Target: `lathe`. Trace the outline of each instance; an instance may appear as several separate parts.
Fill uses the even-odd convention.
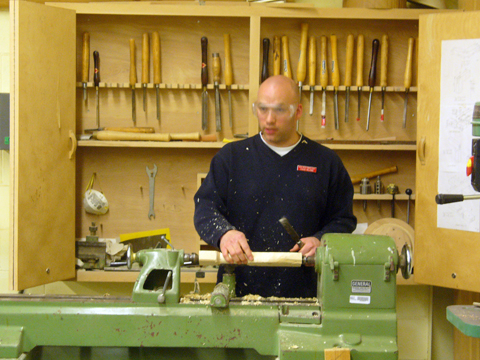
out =
[[[398,359],[396,309],[396,274],[399,268],[406,279],[411,275],[411,252],[406,245],[399,255],[393,238],[376,235],[326,234],[314,257],[304,259],[300,253],[295,253],[286,266],[301,266],[306,263],[314,266],[318,275],[318,297],[313,299],[269,298],[252,297],[234,298],[235,282],[232,274],[225,274],[222,282],[216,285],[210,295],[180,297],[181,266],[201,266],[222,261],[199,254],[185,254],[183,250],[160,249],[144,250],[128,254],[127,263],[138,262],[142,267],[130,298],[99,297],[10,295],[0,297],[0,358],[15,359],[21,357],[40,359],[53,358],[104,359],[108,358],[163,359],[260,359],[391,360]],[[129,349],[125,358],[114,351]],[[269,264],[267,259],[261,266],[277,266],[276,260]],[[111,355],[96,355],[102,348]]]

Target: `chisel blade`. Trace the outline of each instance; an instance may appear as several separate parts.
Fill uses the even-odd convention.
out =
[[[233,118],[232,109],[231,92],[229,88],[228,92],[228,96],[229,110],[229,125],[231,129],[233,126]]]
[[[206,130],[207,129],[208,115],[208,93],[205,88],[202,94],[202,130]]]
[[[220,94],[218,84],[216,84],[215,87],[215,106],[216,126],[216,131],[221,131],[221,117],[220,98]]]

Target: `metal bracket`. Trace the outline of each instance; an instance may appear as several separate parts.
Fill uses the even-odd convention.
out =
[[[329,263],[330,269],[332,272],[334,282],[339,280],[339,263],[336,261],[334,261],[333,257],[330,253],[329,258]]]
[[[388,260],[390,260],[389,261],[385,263],[385,268],[384,279],[386,282],[390,281],[391,273],[395,274],[395,264],[392,256],[390,256]]]

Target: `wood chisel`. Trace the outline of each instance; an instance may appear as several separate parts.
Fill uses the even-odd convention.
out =
[[[206,37],[201,37],[201,41],[202,61],[201,70],[202,96],[202,129],[205,130],[207,129],[208,117],[208,95],[207,91],[208,77],[208,71],[207,60],[208,56],[207,52],[208,46],[208,40]]]
[[[413,49],[415,41],[413,37],[410,37],[408,41],[408,49],[407,56],[405,73],[404,80],[405,93],[404,110],[403,123],[402,128],[406,128],[407,113],[408,99],[408,95],[412,80],[412,71],[413,53]]]
[[[269,49],[270,41],[268,38],[264,38],[263,41],[263,54],[261,80],[262,84],[269,76],[268,62],[269,54]]]
[[[279,221],[283,227],[299,247],[301,249],[304,245],[304,244],[300,239],[300,237],[294,229],[292,225],[291,225],[286,217],[282,217]]]
[[[330,38],[331,42],[332,64],[332,82],[334,89],[334,111],[335,129],[337,130],[339,129],[338,106],[338,89],[340,82],[340,78],[338,66],[337,43],[337,39],[336,35],[331,35]]]
[[[83,33],[82,59],[82,81],[83,93],[83,97],[85,104],[87,101],[87,84],[89,79],[90,59],[90,36],[88,32]]]
[[[283,75],[288,77],[292,79],[292,72],[290,60],[289,49],[289,40],[287,36],[282,36],[282,55],[283,71]]]
[[[309,55],[309,62],[308,71],[309,75],[310,97],[310,107],[309,112],[310,116],[313,115],[314,97],[315,86],[316,80],[316,54],[317,50],[316,43],[316,39],[314,36],[310,36],[308,45]]]
[[[156,90],[156,104],[157,120],[160,120],[160,94],[161,72],[161,67],[160,44],[160,38],[158,32],[152,32],[152,41],[153,51],[152,49],[153,57],[154,83]]]
[[[388,35],[384,34],[382,37],[381,50],[381,71],[380,84],[382,92],[382,99],[381,118],[382,123],[384,120],[384,110],[385,94],[387,83],[387,76],[388,54]]]
[[[213,72],[213,76],[215,91],[215,108],[216,128],[216,132],[221,131],[221,115],[220,96],[219,87],[221,68],[219,53],[213,53],[212,56],[213,60],[212,64]]]
[[[149,33],[144,33],[142,40],[142,76],[143,98],[143,110],[146,111],[146,94],[147,88],[149,81],[149,72],[150,58],[149,37]]]
[[[308,29],[309,25],[306,23],[301,23],[301,31],[300,48],[299,59],[297,69],[297,78],[299,89],[299,101],[301,104],[302,87],[306,77],[307,65],[307,55],[308,33]],[[298,127],[298,121],[297,124]]]
[[[134,124],[136,124],[136,105],[135,88],[137,80],[136,67],[136,52],[135,41],[134,39],[130,39],[130,72],[129,81],[132,92],[132,119]]]
[[[356,82],[358,98],[357,107],[357,121],[360,121],[361,113],[361,98],[363,83],[363,74],[364,52],[364,36],[360,34],[357,39],[357,75]]]
[[[231,86],[233,83],[233,73],[231,55],[230,34],[224,34],[224,39],[225,61],[225,69],[224,74],[226,87],[228,91],[228,95],[229,117],[229,123],[231,129],[233,126],[232,102],[231,99]]]
[[[351,86],[352,78],[353,57],[354,39],[353,33],[347,36],[346,53],[346,60],[345,83],[346,90],[345,109],[345,122],[348,122],[349,108],[350,86]]]
[[[281,73],[281,41],[279,36],[274,36],[273,49],[273,74],[276,75],[280,75]]]
[[[322,129],[326,127],[326,89],[328,85],[328,73],[327,50],[327,36],[321,36],[321,65],[320,84],[322,88],[322,98],[321,125]]]
[[[371,105],[373,92],[376,80],[376,64],[378,55],[379,41],[378,39],[374,39],[372,43],[372,56],[368,82],[370,95],[369,93],[369,102],[368,107],[367,122],[366,129],[368,132],[369,128],[371,109]]]
[[[99,94],[100,72],[100,60],[98,51],[94,51],[93,53],[94,63],[94,82],[96,93],[96,124],[97,128],[100,128],[100,117],[99,113],[100,111],[99,98]]]

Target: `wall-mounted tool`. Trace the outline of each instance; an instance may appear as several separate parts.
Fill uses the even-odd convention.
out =
[[[338,130],[339,128],[338,101],[338,88],[340,84],[340,78],[338,64],[337,43],[337,39],[336,35],[331,35],[330,38],[331,42],[332,64],[332,83],[334,87],[334,113],[335,129]]]
[[[346,59],[345,82],[346,91],[345,108],[345,122],[348,122],[349,110],[350,86],[351,86],[352,78],[353,57],[354,39],[353,33],[347,36],[346,53]]]
[[[413,58],[414,38],[410,37],[408,41],[408,48],[406,64],[404,80],[405,93],[404,108],[404,112],[402,128],[406,128],[407,113],[408,99],[408,95],[410,88],[412,80],[412,66]]]
[[[369,102],[368,107],[367,122],[366,129],[368,132],[369,128],[371,109],[372,97],[375,84],[376,80],[376,65],[378,53],[379,44],[379,40],[378,39],[374,39],[372,43],[372,56],[368,82],[369,88]]]
[[[84,32],[83,36],[82,53],[82,81],[83,93],[83,97],[85,104],[87,101],[87,84],[89,79],[90,59],[90,35],[88,32]]]
[[[269,49],[270,41],[268,38],[264,38],[263,41],[263,60],[262,65],[261,82],[263,83],[269,76],[268,62],[269,56]]]
[[[224,40],[225,62],[225,69],[224,74],[226,87],[228,91],[228,95],[229,117],[229,123],[231,129],[233,126],[232,102],[231,97],[231,86],[233,83],[233,73],[231,55],[230,34],[224,34]],[[267,65],[268,63],[268,58],[267,59]],[[268,57],[268,53],[267,56]]]
[[[381,180],[381,178],[379,174],[375,183],[375,194],[383,194],[384,192],[384,186]],[[377,206],[380,211],[381,208],[381,204],[380,200],[377,200]]]
[[[146,111],[146,94],[147,88],[149,81],[149,73],[150,57],[149,34],[144,32],[142,40],[142,76],[143,98],[143,110]]]
[[[362,179],[360,185],[360,194],[366,195],[367,194],[371,194],[372,190],[369,179],[365,177],[365,178]],[[364,200],[363,203],[363,211],[366,211],[367,205],[367,200]]]
[[[397,185],[395,184],[389,184],[387,187],[387,193],[391,195],[392,195],[391,215],[392,218],[396,217],[395,216],[395,195],[399,193],[399,189]]]
[[[155,178],[157,171],[157,167],[154,163],[153,169],[151,170],[150,170],[147,165],[146,170],[147,174],[149,178],[149,210],[148,217],[150,220],[155,219],[154,204],[154,198],[155,182]]]
[[[132,120],[135,125],[136,123],[136,105],[135,88],[137,80],[136,67],[136,49],[135,42],[134,38],[129,40],[130,46],[130,67],[129,82],[132,92]]]
[[[99,242],[99,238],[96,234],[98,228],[94,221],[89,228],[90,234],[86,236],[86,241],[76,241],[76,246],[75,253],[76,258],[82,262],[81,268],[88,270],[97,269],[95,270],[100,270],[104,269],[106,262],[106,242]]]
[[[99,94],[100,72],[100,60],[98,51],[94,51],[93,55],[94,59],[94,82],[96,93],[96,124],[97,128],[100,128],[100,113]]]
[[[295,242],[299,247],[301,249],[304,245],[304,244],[300,239],[300,237],[294,229],[292,225],[291,225],[286,217],[282,217],[279,221],[280,223],[290,236]]]
[[[326,127],[326,89],[328,85],[328,73],[327,50],[327,37],[322,35],[321,40],[321,67],[320,84],[322,88],[322,96],[321,127],[324,128]]]
[[[371,178],[381,175],[383,175],[397,172],[398,171],[398,167],[397,166],[394,166],[386,168],[383,169],[357,175],[351,176],[352,185],[360,182],[362,178],[366,177],[370,179]]]
[[[160,120],[160,94],[161,72],[161,67],[160,44],[160,38],[158,32],[152,32],[152,41],[153,51],[152,49],[153,57],[153,66],[154,76],[153,74],[155,89],[156,87],[156,106],[157,120]]]
[[[222,126],[221,123],[221,111],[220,96],[219,87],[221,70],[221,66],[220,62],[219,53],[212,53],[212,60],[213,76],[215,92],[215,107],[216,129],[217,132],[221,131]]]
[[[276,75],[280,75],[281,73],[281,41],[279,36],[274,36],[273,49],[273,74]]]
[[[408,188],[405,191],[405,192],[408,196],[407,207],[407,224],[409,223],[410,215],[410,208],[411,196],[413,192],[412,189]]]
[[[314,95],[316,79],[316,54],[317,50],[316,43],[316,39],[314,36],[310,36],[308,45],[309,57],[309,61],[308,72],[309,76],[310,96],[310,107],[309,112],[310,116],[313,115]]]
[[[364,52],[364,36],[360,34],[357,39],[357,75],[356,82],[358,98],[357,107],[357,121],[360,121],[361,113],[361,98],[363,82],[363,74]]]
[[[208,94],[207,90],[208,78],[208,68],[207,64],[208,52],[207,54],[208,46],[208,40],[206,37],[202,37],[201,40],[202,62],[201,67],[201,72],[202,94],[202,130],[206,130],[208,121]]]
[[[307,65],[307,53],[308,35],[308,31],[309,25],[306,23],[301,23],[301,31],[300,48],[299,59],[297,69],[297,78],[299,89],[299,100],[301,104],[302,87],[306,77]],[[297,130],[298,128],[298,121],[297,123]]]
[[[387,76],[388,54],[388,35],[384,34],[382,37],[381,50],[381,72],[380,83],[382,94],[381,122],[382,121],[383,123],[384,119],[384,112],[385,94],[387,83]]]
[[[293,78],[290,60],[289,49],[289,40],[287,36],[282,36],[281,41],[282,39],[282,63],[283,67],[282,72],[283,70],[283,75],[288,77],[292,79]]]

